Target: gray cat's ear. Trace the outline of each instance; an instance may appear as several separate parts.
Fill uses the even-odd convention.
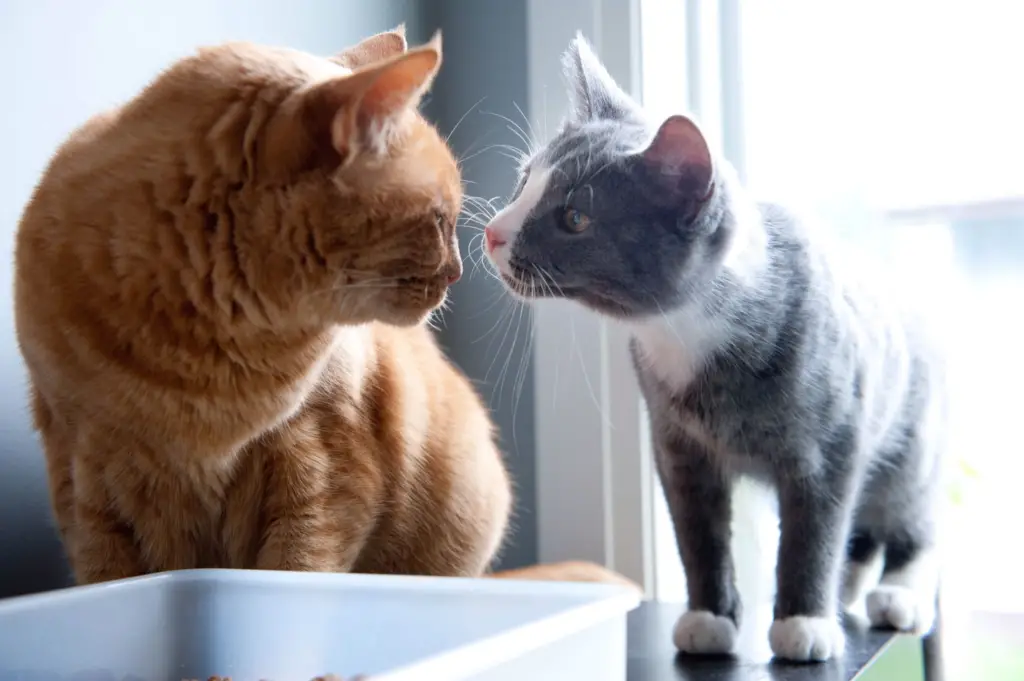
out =
[[[571,117],[578,122],[584,122],[590,120],[622,120],[634,111],[635,105],[632,100],[617,84],[607,71],[580,31],[579,31],[562,58],[563,68],[570,87]]]
[[[662,186],[680,198],[703,200],[711,193],[714,174],[714,163],[706,139],[695,122],[685,116],[675,115],[665,120],[648,146],[641,154],[642,160]]]

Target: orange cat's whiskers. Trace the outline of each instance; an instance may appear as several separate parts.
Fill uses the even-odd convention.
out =
[[[446,296],[440,305],[429,314],[425,322],[431,328],[439,332],[444,324],[444,314],[451,309],[451,296]]]
[[[348,290],[363,289],[387,289],[399,287],[401,283],[398,279],[380,279],[382,280],[360,281],[334,284],[323,288],[313,290],[308,293],[314,295]]]

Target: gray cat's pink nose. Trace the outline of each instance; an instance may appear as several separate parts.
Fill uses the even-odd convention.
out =
[[[497,231],[488,226],[484,229],[486,246],[488,253],[492,252],[497,247],[506,244],[506,241],[498,235]]]

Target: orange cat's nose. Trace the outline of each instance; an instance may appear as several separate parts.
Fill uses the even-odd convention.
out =
[[[445,273],[448,286],[452,285],[461,279],[463,269],[461,261],[456,254],[456,256],[449,264]]]

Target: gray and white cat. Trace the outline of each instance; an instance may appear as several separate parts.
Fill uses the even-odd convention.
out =
[[[509,289],[524,297],[557,296],[576,301],[631,328],[633,360],[650,415],[657,467],[666,494],[687,579],[689,605],[673,632],[676,646],[689,654],[733,651],[741,612],[730,551],[730,491],[737,476],[748,475],[773,486],[778,495],[780,523],[776,597],[769,642],[777,658],[820,661],[842,653],[845,638],[837,615],[840,604],[865,609],[874,626],[923,631],[932,627],[937,584],[936,527],[941,493],[946,391],[938,355],[910,319],[843,276],[818,235],[780,207],[753,203],[724,161],[714,159],[697,124],[680,115],[653,124],[612,79],[580,35],[563,58],[571,89],[571,113],[554,139],[526,159],[511,203],[492,218],[486,230],[486,251]]]

